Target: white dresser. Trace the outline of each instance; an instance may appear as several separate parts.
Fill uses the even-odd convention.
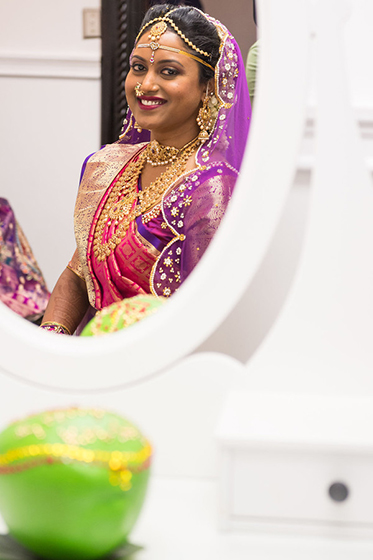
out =
[[[219,485],[220,507],[220,525],[222,529],[247,531],[260,530],[330,536],[357,537],[373,537],[373,399],[264,393],[244,391],[230,394],[220,421],[217,435],[220,453],[220,478]]]

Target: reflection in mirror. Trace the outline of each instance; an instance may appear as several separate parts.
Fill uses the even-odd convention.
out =
[[[202,257],[219,225],[231,198],[245,149],[251,114],[244,64],[236,41],[223,25],[193,7],[176,7],[171,4],[155,4],[146,14],[140,26],[130,58],[129,71],[123,85],[128,107],[119,141],[106,146],[85,161],[75,209],[75,233],[77,249],[53,290],[41,327],[59,334],[72,334],[79,331],[96,311],[143,294],[167,298],[175,293]],[[116,304],[113,315],[120,313]]]
[[[79,250],[75,253],[63,275],[64,281],[57,290],[45,317],[45,322],[58,324],[54,330],[73,333],[88,308],[104,307],[116,301],[149,291],[158,297],[169,297],[189,274],[204,252],[219,224],[232,193],[244,151],[250,115],[244,68],[236,44],[231,35],[202,16],[198,25],[206,27],[206,38],[210,32],[209,44],[201,45],[193,27],[195,23],[174,12],[166,31],[149,24],[139,38],[136,59],[131,68],[127,88],[127,96],[130,108],[120,142],[113,148],[105,148],[86,161],[75,214]],[[49,188],[55,190],[57,181],[55,170],[61,167],[61,161],[49,157],[48,164],[53,180]],[[205,2],[207,12],[223,19],[222,4]],[[146,129],[151,131],[151,138],[159,142],[147,149],[137,143],[147,137]],[[53,221],[53,215],[64,216],[65,208],[54,203],[52,212],[44,214]],[[67,228],[63,226],[65,253],[73,249]],[[42,235],[43,247],[59,232],[58,225],[49,229],[54,236]],[[183,96],[174,93],[172,83],[181,83]],[[61,302],[66,295],[71,305],[68,311]],[[219,69],[220,83],[213,80],[216,65]],[[153,50],[149,40],[150,32],[158,48]],[[225,45],[219,56],[217,38]],[[48,262],[42,257],[48,268],[52,251],[48,251]],[[95,147],[92,143],[86,152],[91,153]],[[39,236],[36,252],[41,252]],[[47,197],[40,195],[47,207]],[[36,84],[41,78],[33,75]],[[141,212],[133,208],[136,202]],[[190,37],[185,43],[183,35]],[[40,216],[35,223],[41,224]]]

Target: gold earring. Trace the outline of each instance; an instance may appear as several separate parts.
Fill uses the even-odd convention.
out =
[[[134,89],[135,90],[135,94],[137,98],[141,97],[145,94],[141,89],[142,84],[139,82],[137,82],[137,84]]]
[[[139,124],[138,126],[138,124],[135,120],[134,127],[137,131],[139,133],[141,133],[143,129],[142,128]]]
[[[211,113],[211,109],[209,103],[210,100],[208,95],[206,94],[203,100],[203,104],[199,111],[197,118],[197,123],[200,129],[200,133],[198,137],[202,142],[208,139],[211,132],[212,117]]]

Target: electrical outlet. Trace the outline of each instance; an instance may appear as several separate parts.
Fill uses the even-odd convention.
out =
[[[92,38],[97,38],[101,37],[101,32],[100,9],[98,8],[84,8],[83,11],[83,39]]]

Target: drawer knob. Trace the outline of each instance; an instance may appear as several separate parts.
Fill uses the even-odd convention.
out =
[[[334,482],[329,488],[329,495],[331,499],[337,502],[341,502],[346,500],[349,494],[349,490],[347,486],[343,483],[339,482]]]

